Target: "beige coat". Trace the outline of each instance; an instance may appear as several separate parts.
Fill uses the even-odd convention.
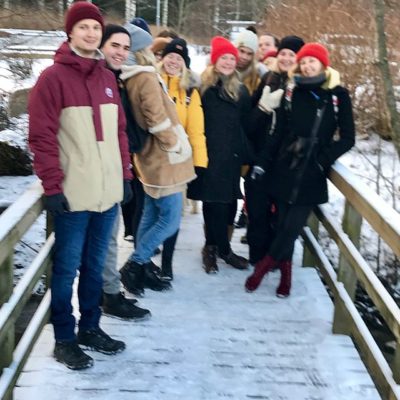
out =
[[[134,156],[134,162],[139,174],[140,179],[147,194],[156,198],[183,191],[188,183],[196,177],[193,166],[192,151],[187,135],[179,120],[174,103],[168,94],[163,81],[153,66],[123,66],[121,77],[125,84],[135,118],[140,127],[146,130],[151,134],[142,151]]]

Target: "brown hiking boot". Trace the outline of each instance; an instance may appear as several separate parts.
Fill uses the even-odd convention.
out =
[[[209,274],[216,274],[218,271],[218,267],[216,262],[216,258],[217,248],[216,246],[207,245],[209,246],[204,246],[202,250],[202,255],[203,269],[204,267],[206,273]]]
[[[228,264],[237,269],[243,270],[248,268],[248,260],[245,258],[236,254],[231,250],[227,255],[220,255],[221,258]]]

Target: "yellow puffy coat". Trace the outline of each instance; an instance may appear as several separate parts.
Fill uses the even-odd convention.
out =
[[[169,96],[174,100],[179,119],[187,134],[193,151],[193,162],[195,166],[207,168],[208,164],[208,159],[205,134],[204,133],[204,117],[199,93],[197,89],[193,89],[191,92],[190,99],[187,99],[187,91],[180,87],[180,76],[169,76],[164,73],[162,77],[168,89]]]

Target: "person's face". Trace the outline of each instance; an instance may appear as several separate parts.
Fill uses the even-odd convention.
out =
[[[101,41],[102,35],[102,28],[101,24],[97,21],[93,19],[84,19],[77,22],[73,27],[71,32],[69,33],[70,43],[72,47],[85,57],[92,57],[94,56]]]
[[[301,74],[307,77],[314,77],[320,74],[325,70],[324,65],[316,58],[311,56],[302,57],[299,63],[300,69]]]
[[[278,53],[277,58],[278,67],[281,72],[288,72],[296,63],[296,53],[289,49],[283,49]]]
[[[239,58],[237,63],[237,67],[239,70],[243,70],[247,68],[250,64],[252,61],[254,57],[254,53],[250,48],[241,46],[243,47],[238,47]]]
[[[230,54],[225,54],[221,56],[220,56],[217,61],[215,65],[215,70],[221,74],[227,76],[233,74],[236,68],[237,63],[236,58],[234,55]]]
[[[110,68],[117,71],[121,69],[121,67],[126,61],[129,55],[130,45],[130,37],[126,34],[121,32],[112,34],[108,40],[104,43],[101,49],[104,55],[106,62]]]
[[[179,54],[175,53],[168,53],[163,59],[163,66],[165,70],[165,71],[168,75],[173,76],[180,74],[183,68],[184,64],[184,59]]]
[[[277,49],[275,45],[275,42],[273,37],[268,35],[263,35],[259,37],[259,44],[258,49],[259,57],[262,58],[266,55],[266,53],[273,50],[276,51]]]

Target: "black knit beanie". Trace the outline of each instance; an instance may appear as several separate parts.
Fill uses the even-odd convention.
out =
[[[190,63],[191,61],[188,52],[187,44],[185,40],[181,38],[176,38],[166,45],[164,49],[162,54],[162,58],[164,58],[167,54],[172,53],[176,53],[180,55],[184,60],[186,67],[188,68],[190,67]]]
[[[102,40],[99,47],[101,49],[107,40],[114,34],[118,33],[122,33],[126,34],[130,39],[130,35],[128,31],[122,26],[114,24],[107,24],[105,27],[103,35]]]
[[[295,53],[297,53],[301,48],[304,44],[304,43],[303,39],[297,36],[291,35],[292,36],[287,36],[281,39],[280,43],[278,47],[278,53],[283,49],[287,49],[291,50]]]

